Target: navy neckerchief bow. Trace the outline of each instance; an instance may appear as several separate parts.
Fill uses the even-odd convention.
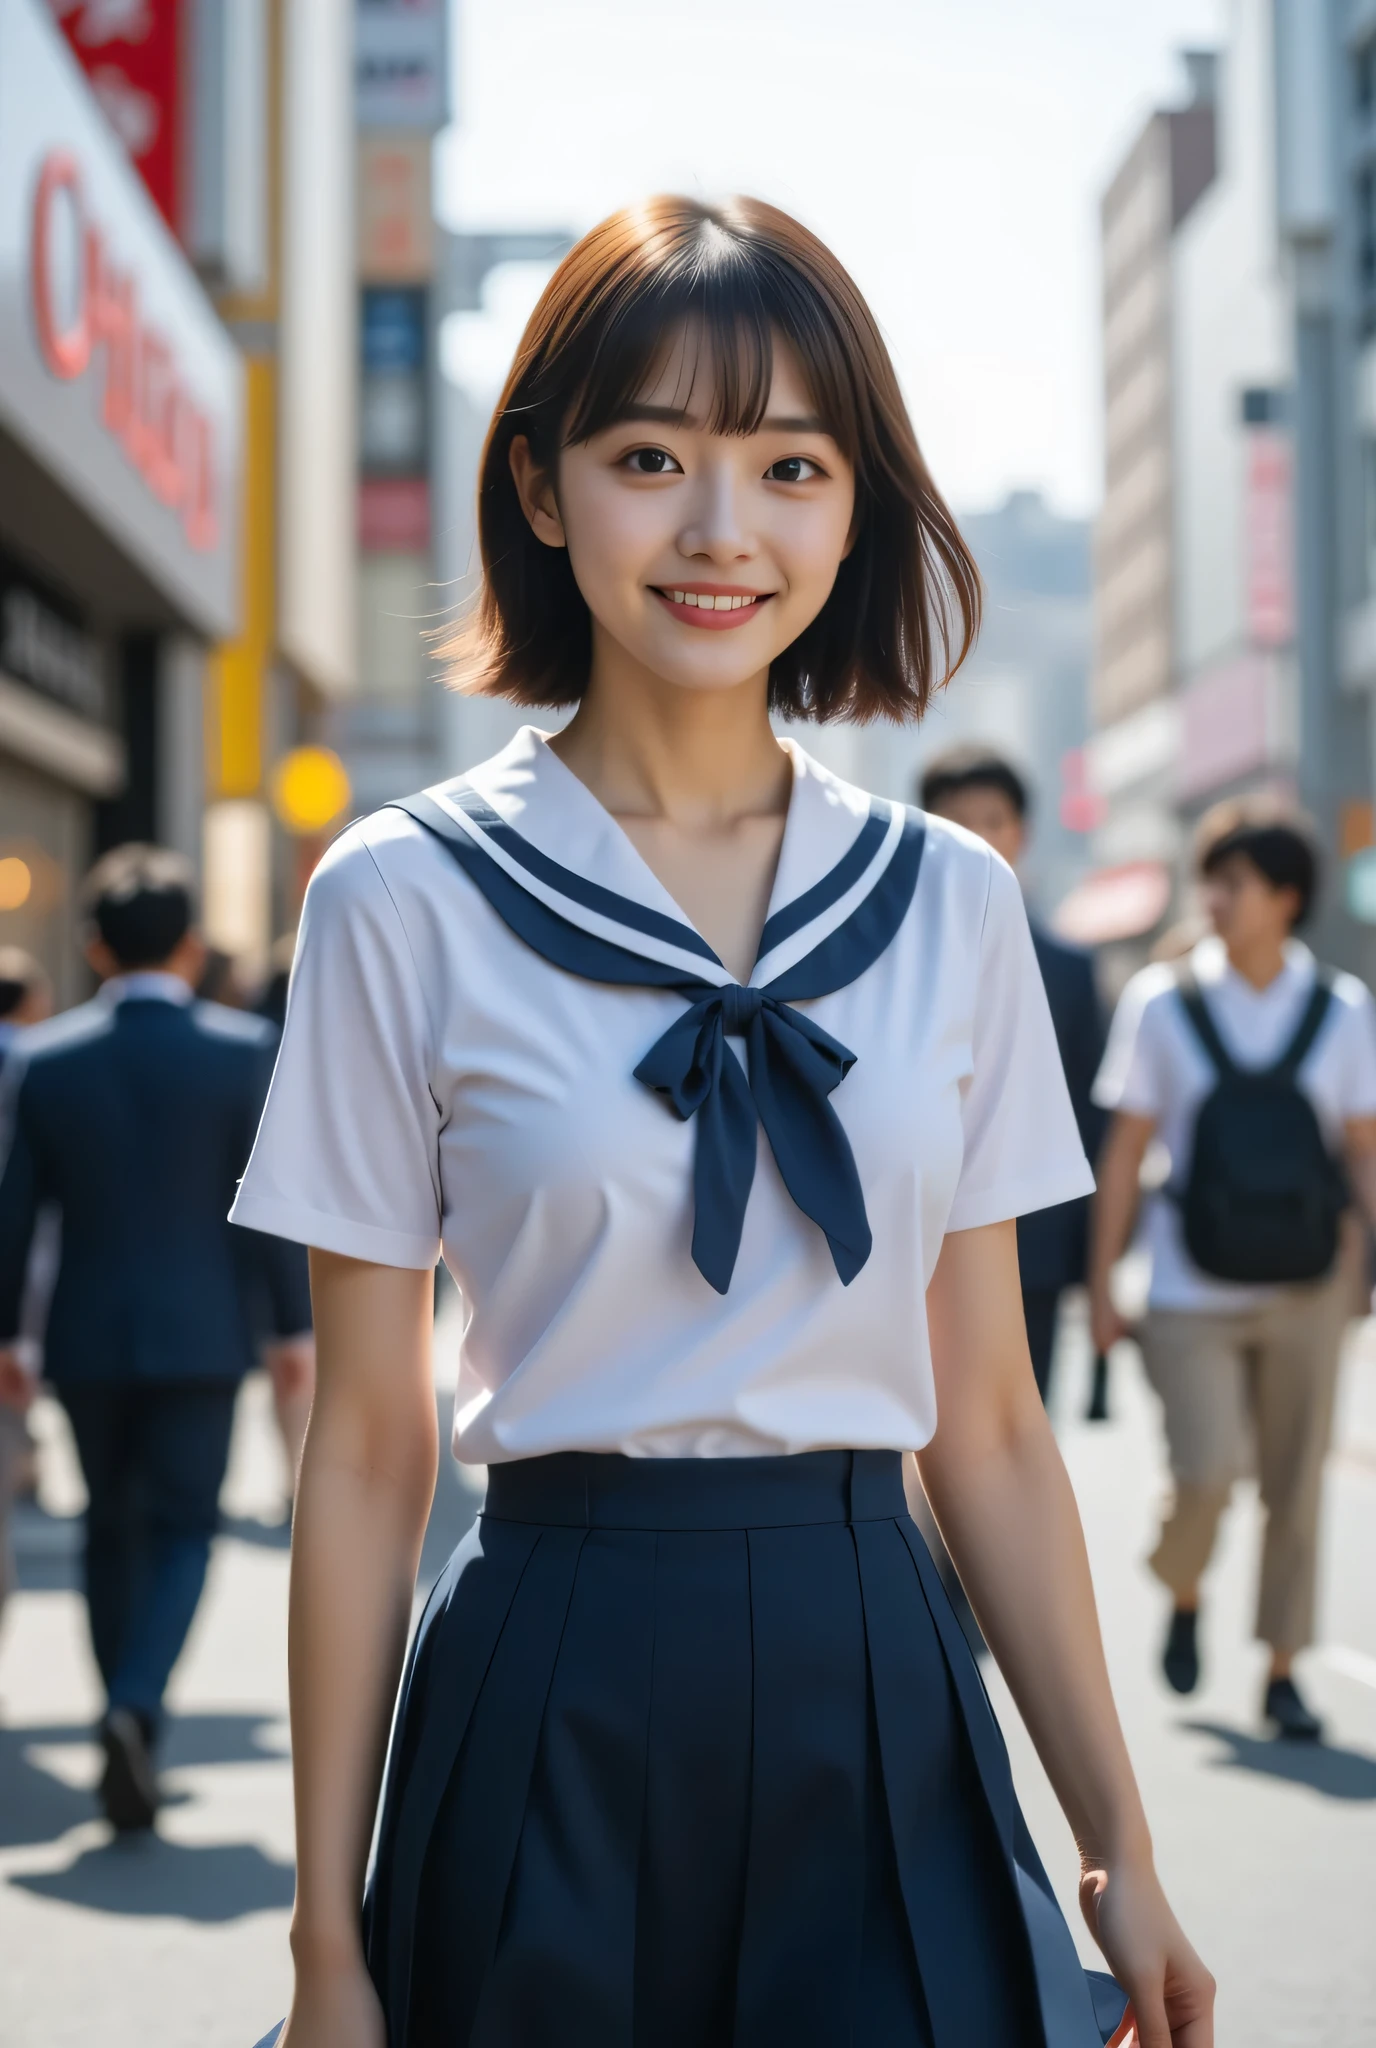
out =
[[[652,958],[581,927],[521,884],[487,848],[495,847],[534,880],[605,919],[722,967],[718,957],[694,929],[564,868],[534,847],[469,787],[445,792],[477,829],[471,833],[426,792],[393,804],[442,841],[508,928],[550,963],[581,978],[611,984],[674,989],[690,1003],[638,1063],[634,1075],[685,1119],[696,1118],[692,1257],[716,1291],[727,1292],[737,1256],[756,1162],[758,1120],[792,1201],[825,1233],[841,1281],[848,1285],[869,1258],[872,1239],[852,1149],[829,1098],[857,1057],[792,1004],[826,995],[853,982],[888,947],[912,900],[923,851],[924,827],[917,813],[905,813],[888,862],[862,901],[815,948],[763,986],[720,984],[684,965]],[[834,904],[859,881],[890,836],[890,810],[876,807],[845,856],[814,888],[770,917],[762,934],[760,959]],[[725,1040],[743,1036],[747,1058],[744,1070]]]

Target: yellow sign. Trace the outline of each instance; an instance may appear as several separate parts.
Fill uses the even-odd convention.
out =
[[[289,832],[303,836],[321,831],[339,817],[350,802],[352,792],[348,774],[338,755],[328,748],[302,745],[285,755],[275,767],[272,780],[273,805],[279,819]]]

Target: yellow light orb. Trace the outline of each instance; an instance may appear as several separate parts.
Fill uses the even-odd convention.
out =
[[[33,876],[30,868],[26,862],[15,855],[0,859],[0,911],[18,910],[29,900],[33,886]]]
[[[350,802],[352,791],[348,774],[339,756],[327,747],[303,746],[291,750],[277,763],[272,776],[272,796],[276,815],[287,830],[300,836],[320,832],[340,816]]]

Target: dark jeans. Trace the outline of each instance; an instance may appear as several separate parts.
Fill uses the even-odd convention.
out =
[[[85,1549],[85,1587],[94,1651],[111,1707],[127,1707],[155,1733],[168,1680],[185,1640],[202,1592],[228,1454],[238,1382],[130,1382],[59,1385],[56,1391],[70,1419],[89,1495]]]
[[[1024,1289],[1023,1302],[1029,1346],[1036,1384],[1045,1404],[1047,1399],[1052,1367],[1061,1289]]]

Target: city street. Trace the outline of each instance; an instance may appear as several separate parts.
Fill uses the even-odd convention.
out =
[[[4,1957],[3,2048],[248,2048],[283,2008],[288,1978],[285,1935],[292,1880],[284,1657],[287,1550],[278,1510],[279,1475],[264,1386],[252,1382],[245,1396],[212,1587],[174,1688],[175,1714],[166,1756],[169,1802],[158,1839],[112,1846],[90,1796],[97,1760],[87,1732],[96,1702],[72,1577],[79,1494],[54,1411],[43,1408],[49,1513],[28,1512],[20,1528],[23,1590],[8,1613],[0,1656],[0,1950]],[[1376,1865],[1376,1584],[1376,1325],[1357,1331],[1347,1365],[1340,1447],[1329,1486],[1323,1652],[1308,1661],[1308,1685],[1330,1724],[1330,1746],[1315,1751],[1267,1742],[1256,1722],[1261,1653],[1246,1638],[1256,1514],[1250,1498],[1234,1509],[1213,1584],[1206,1634],[1207,1682],[1188,1702],[1169,1695],[1153,1670],[1163,1600],[1139,1564],[1160,1483],[1153,1408],[1128,1348],[1115,1359],[1112,1422],[1096,1428],[1080,1422],[1086,1361],[1076,1331],[1063,1347],[1058,1407],[1067,1457],[1086,1517],[1113,1673],[1172,1897],[1220,1981],[1219,2048],[1358,2048],[1376,2041],[1371,1968],[1371,1874]],[[1028,1746],[994,1680],[1031,1822],[1072,1913],[1074,1856]],[[446,1459],[424,1564],[431,1573],[474,1511],[477,1500]],[[438,1349],[452,1356],[455,1330],[446,1316]]]

